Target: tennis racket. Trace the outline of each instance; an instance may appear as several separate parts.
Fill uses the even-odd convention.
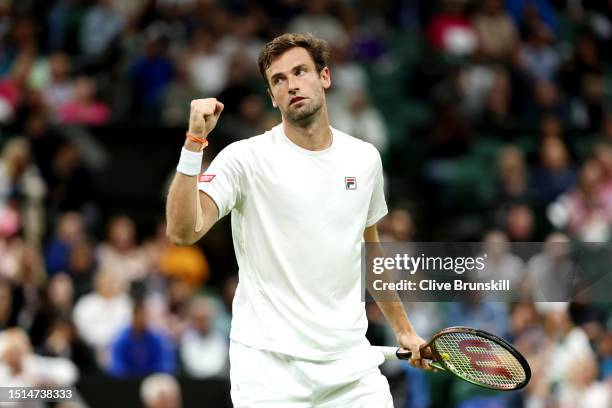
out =
[[[528,362],[512,345],[503,339],[490,333],[476,329],[464,327],[449,327],[435,334],[423,348],[430,347],[433,359],[430,365],[435,368],[446,371],[468,382],[485,388],[503,391],[508,391],[522,388],[528,384],[531,376],[531,372]],[[409,360],[412,353],[404,349],[395,347],[373,347],[384,355],[386,360]]]

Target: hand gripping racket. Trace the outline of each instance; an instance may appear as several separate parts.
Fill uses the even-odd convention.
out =
[[[528,362],[511,344],[499,337],[481,330],[463,327],[449,327],[435,334],[423,348],[430,347],[433,359],[430,365],[435,368],[444,370],[468,382],[486,388],[503,391],[508,391],[523,388],[530,380],[531,372]],[[384,354],[386,360],[400,359],[405,361],[411,358],[412,353],[402,348],[390,347],[373,347]]]

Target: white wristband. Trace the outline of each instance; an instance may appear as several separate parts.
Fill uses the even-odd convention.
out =
[[[177,167],[177,171],[188,176],[194,176],[198,175],[201,171],[203,152],[195,152],[188,150],[183,146],[181,153],[180,159]]]

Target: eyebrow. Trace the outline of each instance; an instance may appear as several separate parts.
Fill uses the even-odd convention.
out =
[[[303,63],[299,64],[290,69],[290,72],[294,72],[299,69],[304,68],[308,68],[307,64]],[[270,81],[272,82],[277,78],[282,77],[286,74],[282,73],[275,73],[270,77]]]

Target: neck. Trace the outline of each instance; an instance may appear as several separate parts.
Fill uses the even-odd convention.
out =
[[[316,118],[308,123],[296,123],[283,118],[283,129],[286,136],[294,143],[300,147],[308,150],[317,151],[326,149],[332,145],[332,134],[330,129],[328,116],[326,110],[322,110]]]

